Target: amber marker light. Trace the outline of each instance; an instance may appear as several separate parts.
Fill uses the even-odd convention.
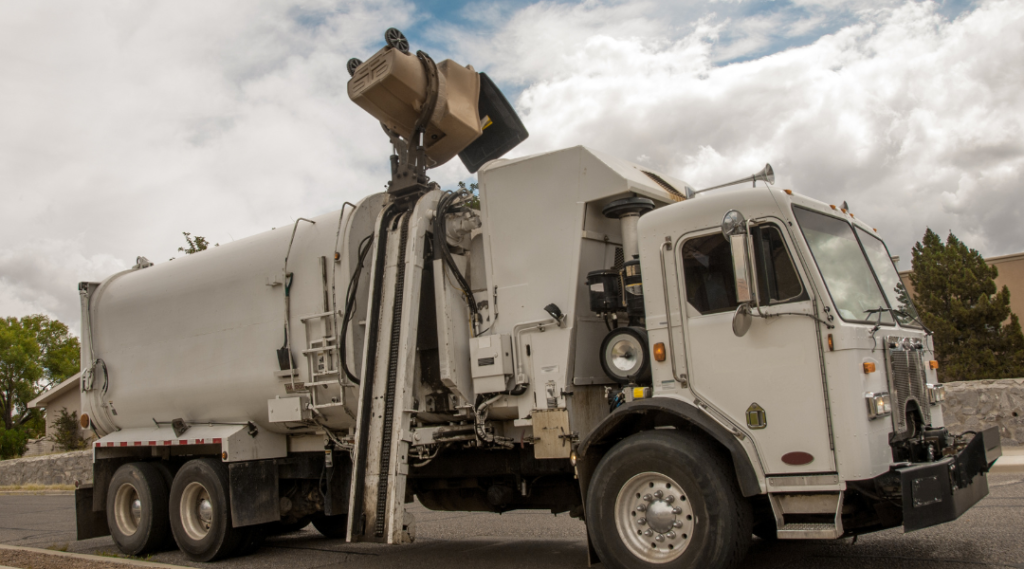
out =
[[[827,339],[828,346],[830,351],[834,351],[834,347],[833,338],[832,334],[828,334]]]
[[[653,347],[653,356],[656,362],[663,362],[666,358],[666,352],[664,343],[658,342]]]
[[[939,364],[937,360],[930,360],[929,363],[929,368],[933,370],[937,370],[939,366]]]
[[[788,195],[793,195],[793,191],[790,189],[784,189],[783,191]]]
[[[863,369],[865,374],[875,373],[876,369],[875,363],[871,362],[864,362],[863,365]]]
[[[86,429],[89,428],[90,423],[90,419],[88,415],[89,414],[83,413],[80,418],[80,424],[82,429]]]
[[[837,210],[837,207],[834,205],[830,205],[830,208],[833,210]]]

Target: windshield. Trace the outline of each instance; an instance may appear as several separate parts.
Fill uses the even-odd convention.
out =
[[[841,319],[849,321],[894,324],[893,318],[888,309],[888,305],[880,290],[851,226],[843,220],[801,208],[794,208],[794,212]]]
[[[890,305],[896,313],[897,318],[901,325],[918,327],[918,314],[911,300],[910,296],[893,264],[891,257],[883,242],[875,236],[858,227],[856,232],[862,244],[867,257],[873,268],[884,293]]]

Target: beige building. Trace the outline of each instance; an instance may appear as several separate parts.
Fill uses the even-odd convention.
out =
[[[1009,288],[1011,296],[1010,306],[1013,313],[1024,319],[1024,252],[994,257],[985,259],[986,263],[997,268],[1000,274],[995,280],[998,291],[1005,285]],[[913,297],[915,292],[909,278],[911,270],[900,271],[901,280]]]
[[[59,417],[61,409],[66,409],[68,413],[75,412],[79,418],[81,413],[80,402],[80,373],[74,375],[52,388],[44,392],[28,403],[28,407],[44,410],[46,425],[46,437],[52,439],[54,429],[52,422]],[[88,431],[80,428],[80,435],[87,440],[92,434]]]

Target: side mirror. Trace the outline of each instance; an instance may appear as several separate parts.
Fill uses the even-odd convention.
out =
[[[746,218],[737,210],[730,210],[725,214],[721,226],[722,235],[730,242],[733,263],[736,298],[738,303],[748,303],[753,300],[751,286],[751,277],[748,267],[749,252],[748,248]]]

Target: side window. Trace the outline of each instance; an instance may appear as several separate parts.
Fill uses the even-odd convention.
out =
[[[734,310],[737,306],[734,282],[734,275],[730,245],[719,232],[711,235],[690,239],[683,243],[682,252],[687,301],[702,314],[709,314]]]
[[[776,304],[806,299],[807,298],[792,260],[786,246],[780,230],[775,225],[765,225],[752,229],[754,236],[754,254],[758,268],[758,297],[762,305],[769,304]]]
[[[717,233],[687,240],[682,247],[682,256],[687,299],[688,303],[703,315],[732,311],[739,305],[736,301],[731,248],[725,237]],[[767,224],[753,229],[754,255],[756,264],[757,284],[762,306],[808,299],[779,228],[773,225]]]

